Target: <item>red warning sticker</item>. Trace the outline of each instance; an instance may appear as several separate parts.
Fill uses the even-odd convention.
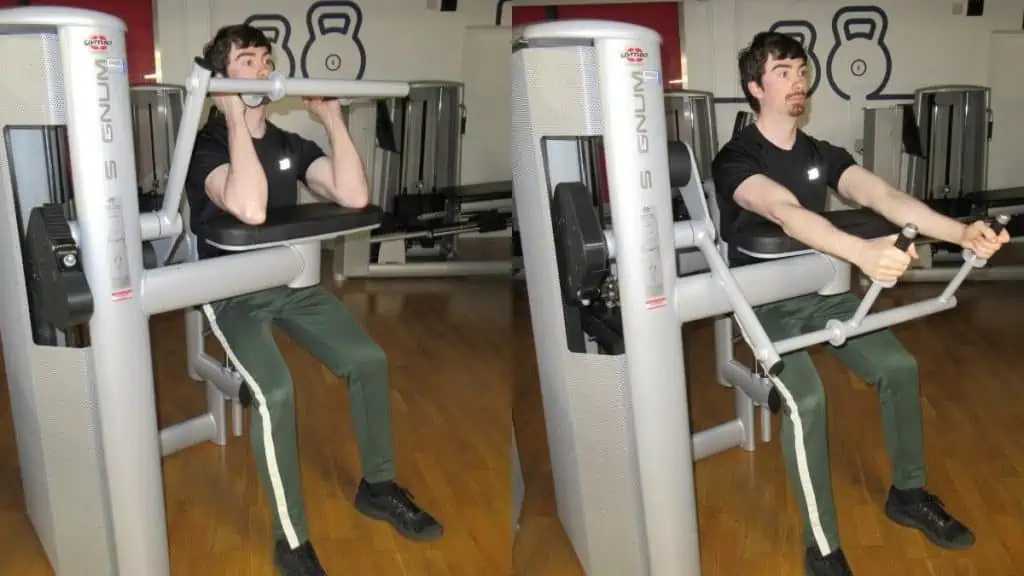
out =
[[[621,53],[621,58],[629,64],[639,65],[644,63],[648,55],[642,48],[636,47],[629,47]]]
[[[92,34],[84,42],[85,46],[95,53],[102,53],[107,51],[112,46],[112,42],[103,35],[99,34]]]
[[[124,300],[131,299],[133,293],[131,288],[126,288],[128,289],[123,289],[112,292],[112,300],[116,302]]]
[[[646,300],[646,309],[655,309],[660,308],[665,306],[667,302],[667,297],[658,297],[656,298],[651,298]]]

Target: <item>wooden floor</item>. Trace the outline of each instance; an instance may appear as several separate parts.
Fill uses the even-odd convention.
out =
[[[884,446],[876,393],[821,349],[813,354],[828,391],[833,479],[843,545],[856,574],[869,576],[964,575],[1003,576],[1024,575],[1024,356],[1021,345],[1024,322],[1024,284],[972,285],[960,291],[958,309],[898,327],[896,331],[907,348],[918,357],[921,368],[929,485],[959,517],[975,529],[979,541],[972,550],[954,553],[938,550],[917,533],[887,522],[881,510],[889,481],[889,465]],[[802,576],[802,540],[798,511],[787,486],[778,437],[778,417],[774,418],[774,443],[760,444],[756,453],[733,450],[696,463],[703,576]],[[517,574],[532,576],[579,576],[583,573],[556,516],[548,454],[525,296],[518,294],[514,305],[518,338],[515,363],[518,371],[514,416],[528,490],[514,556]],[[706,320],[684,328],[691,414],[695,429],[704,429],[731,417],[731,393],[714,383],[712,327]],[[883,305],[938,294],[938,284],[898,287]]]
[[[296,380],[303,476],[312,535],[323,564],[331,574],[371,575],[507,575],[511,565],[510,531],[511,357],[507,341],[511,328],[509,280],[382,280],[349,282],[338,292],[391,357],[394,426],[400,480],[410,488],[420,504],[445,523],[447,537],[434,544],[414,544],[401,539],[388,526],[362,518],[351,505],[360,473],[344,387],[311,356],[281,335],[278,339]],[[166,458],[164,469],[173,575],[272,575],[270,517],[251,458],[247,429],[242,438],[231,438],[226,448],[203,444]],[[51,575],[51,571],[24,512],[8,398],[5,385],[0,388],[0,574],[14,576]],[[183,420],[203,410],[203,388],[187,377],[182,313],[155,317],[151,323],[161,426]],[[211,338],[210,350],[219,354],[220,349]]]

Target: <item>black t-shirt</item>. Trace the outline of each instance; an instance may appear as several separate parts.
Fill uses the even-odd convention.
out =
[[[253,143],[261,165],[266,175],[268,188],[267,201],[268,212],[278,207],[296,206],[298,199],[298,181],[306,182],[307,170],[314,161],[325,154],[317,144],[298,135],[281,129],[268,121],[265,134],[260,138],[253,138]],[[228,136],[228,131],[225,117],[214,110],[205,125],[198,131],[186,180],[185,187],[190,209],[190,226],[198,241],[199,258],[209,258],[227,253],[204,242],[203,223],[211,217],[224,212],[206,195],[205,184],[207,176],[220,165],[230,163]]]
[[[713,161],[712,172],[720,214],[720,232],[723,239],[730,244],[730,263],[735,266],[757,262],[756,258],[735,251],[733,239],[742,233],[747,226],[768,221],[760,215],[743,209],[733,198],[735,191],[744,180],[753,175],[763,175],[791,191],[803,207],[817,213],[825,213],[829,187],[835,190],[844,171],[857,163],[846,150],[798,131],[794,146],[789,150],[779,148],[764,137],[756,125],[751,124],[735,135],[718,153]]]

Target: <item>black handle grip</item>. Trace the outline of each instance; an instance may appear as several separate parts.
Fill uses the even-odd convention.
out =
[[[907,251],[910,247],[913,241],[917,236],[918,230],[915,224],[907,224],[902,230],[895,243],[896,248],[902,251]]]
[[[991,225],[992,230],[994,231],[997,236],[1004,230],[1010,219],[1010,216],[1006,214],[1001,214],[995,217],[995,221]]]

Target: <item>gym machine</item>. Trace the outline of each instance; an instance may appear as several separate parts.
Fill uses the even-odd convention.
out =
[[[989,189],[987,183],[989,146],[993,125],[989,88],[980,86],[934,86],[917,89],[913,103],[866,109],[864,117],[864,166],[878,174],[895,187],[917,198],[941,213],[965,222],[1004,214],[1013,215],[1024,213],[1024,188]],[[927,241],[918,245],[919,259],[901,280],[911,282],[947,282],[957,274],[960,255],[959,246]],[[1009,281],[1024,279],[1024,266],[1008,266],[994,265],[972,275],[972,280]],[[1011,236],[1018,236],[1018,225],[1007,230]]]
[[[714,94],[706,91],[688,90],[675,90],[665,93],[665,102],[667,125],[667,136],[670,141],[685,142],[692,148],[701,174],[710,175],[714,158],[719,148],[718,141],[714,99]]]
[[[135,153],[140,213],[159,211],[162,204],[163,194],[170,171],[174,146],[184,107],[186,91],[184,86],[164,84],[141,84],[130,86],[130,99],[135,140]],[[143,255],[144,269],[182,262],[188,253],[185,243],[191,238],[189,234],[183,233],[173,238],[164,238],[143,242]]]
[[[699,576],[701,570],[692,462],[737,447],[755,450],[755,407],[761,408],[762,423],[792,399],[778,381],[782,355],[823,343],[840,345],[848,338],[953,308],[955,291],[970,271],[986,264],[968,252],[957,275],[937,297],[879,312],[868,313],[884,286],[872,284],[853,318],[832,320],[820,331],[772,343],[757,319],[753,307],[806,294],[840,294],[850,289],[851,265],[798,244],[773,224],[748,230],[733,240],[736,249],[763,258],[764,262],[730,269],[728,263],[729,246],[718,238],[692,147],[667,139],[659,57],[661,38],[652,30],[622,23],[595,21],[558,21],[524,27],[513,46],[512,134],[515,203],[522,239],[531,314],[559,516],[587,575]],[[712,428],[691,433],[680,324],[701,319],[731,316],[753,353],[757,368],[749,368],[732,359],[732,343],[720,330],[727,318],[716,323],[716,362],[719,382],[734,389],[736,418]],[[610,195],[611,229],[604,229],[580,162],[581,150],[595,141],[604,149]],[[899,246],[906,248],[917,233],[912,224],[901,230],[864,209],[824,214],[838,227],[867,239],[900,233]],[[679,277],[674,254],[685,248],[699,248],[711,271]],[[671,208],[671,189],[680,189],[689,219],[674,223]]]
[[[665,102],[667,137],[669,141],[686,143],[693,150],[700,174],[710,175],[713,159],[719,148],[713,92],[690,90],[674,90],[665,94]],[[708,270],[706,261],[697,248],[677,251],[677,265],[681,276]],[[672,190],[673,221],[682,221],[688,219],[682,196],[677,190]]]
[[[460,257],[459,239],[466,234],[490,234],[508,231],[512,225],[512,199],[511,182],[498,182],[461,186],[462,139],[467,119],[461,82],[411,82],[409,94],[404,97],[381,100],[376,103],[376,146],[374,151],[372,187],[373,203],[384,208],[383,224],[371,233],[348,236],[336,247],[335,279],[374,277],[418,277],[510,275],[513,269],[513,260],[466,260]]]
[[[0,248],[10,259],[1,277],[0,329],[27,512],[56,574],[167,576],[169,559],[160,456],[202,441],[225,442],[225,400],[240,400],[241,382],[215,361],[196,362],[200,352],[190,349],[189,375],[206,383],[209,406],[206,414],[162,430],[157,425],[148,319],[153,315],[183,309],[195,323],[211,301],[276,286],[302,287],[320,283],[320,242],[380,226],[380,207],[352,210],[331,203],[307,204],[269,213],[265,224],[251,227],[227,215],[204,224],[204,240],[233,253],[217,258],[144,269],[142,243],[189,233],[181,213],[183,185],[207,93],[239,93],[249,105],[290,96],[369,98],[400,97],[408,92],[407,83],[271,78],[264,80],[215,79],[198,58],[184,85],[187,91],[159,210],[140,214],[123,21],[106,14],[73,8],[32,6],[0,10],[0,68],[10,83],[0,104],[0,216],[4,221]]]

